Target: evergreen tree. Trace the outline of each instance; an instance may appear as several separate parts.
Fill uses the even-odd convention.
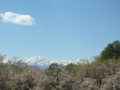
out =
[[[102,60],[114,59],[118,59],[120,56],[120,41],[118,40],[116,41],[115,41],[112,43],[108,44],[108,46],[101,52],[100,56]]]

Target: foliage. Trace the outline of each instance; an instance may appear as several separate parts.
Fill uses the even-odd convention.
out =
[[[54,69],[58,69],[59,66],[58,63],[52,63],[49,67],[48,69],[54,70],[52,69],[56,70]]]
[[[53,63],[49,66],[48,70],[45,71],[47,75],[50,75],[48,76],[52,77],[53,81],[50,82],[50,86],[51,86],[56,89],[57,89],[58,85],[59,87],[60,81],[60,72],[62,71],[63,67],[63,65],[57,63]]]
[[[108,46],[102,51],[100,55],[102,61],[103,60],[114,59],[118,59],[120,56],[120,41],[116,40],[118,41],[114,41],[113,43],[108,44]]]
[[[67,65],[66,64],[65,70],[66,70],[72,73],[75,73],[75,67],[78,66],[72,63],[71,63]]]

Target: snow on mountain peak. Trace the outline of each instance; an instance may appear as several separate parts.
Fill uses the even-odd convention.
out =
[[[71,61],[66,60],[62,61],[53,60],[51,61],[39,56],[37,56],[35,57],[26,58],[22,59],[22,60],[29,65],[37,67],[41,69],[42,70],[44,70],[48,68],[50,64],[55,63],[66,65],[71,63],[75,64],[83,62],[79,59],[78,59]],[[7,62],[6,58],[5,61],[6,62]]]
[[[82,60],[78,59],[71,61],[66,60],[62,61],[53,60],[51,61],[46,59],[42,57],[37,56],[35,57],[27,58],[23,59],[26,63],[30,65],[35,66],[41,69],[47,69],[48,68],[50,64],[55,63],[66,65],[71,63],[76,64],[82,62],[80,61]]]

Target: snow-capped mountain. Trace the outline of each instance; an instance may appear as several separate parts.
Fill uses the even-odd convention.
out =
[[[22,60],[29,65],[37,67],[43,70],[48,68],[50,64],[50,63],[47,59],[40,57],[37,56],[37,57],[26,58]]]
[[[66,65],[71,63],[75,64],[83,62],[79,59],[78,59],[71,61],[66,60],[62,61],[52,60],[53,61],[49,60],[48,60],[42,57],[36,56],[37,57],[26,58],[22,59],[24,62],[31,66],[34,66],[40,68],[42,70],[44,70],[48,68],[50,64],[55,63]],[[6,59],[4,60],[5,64],[8,60]]]
[[[66,65],[71,63],[78,64],[76,63],[81,63],[81,60],[79,59],[71,61],[65,60],[66,61],[61,61],[53,60],[51,61],[46,59],[42,57],[36,56],[38,57],[34,57],[28,58],[23,59],[25,63],[26,63],[32,66],[35,66],[43,70],[48,68],[50,64],[55,63]]]

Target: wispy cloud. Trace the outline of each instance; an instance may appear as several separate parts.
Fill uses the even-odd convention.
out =
[[[2,16],[2,21],[5,22],[11,22],[17,24],[26,25],[30,25],[31,26],[36,23],[32,22],[34,21],[34,17],[33,19],[30,15],[23,15],[11,12],[7,12],[3,14],[0,14],[1,18]]]

